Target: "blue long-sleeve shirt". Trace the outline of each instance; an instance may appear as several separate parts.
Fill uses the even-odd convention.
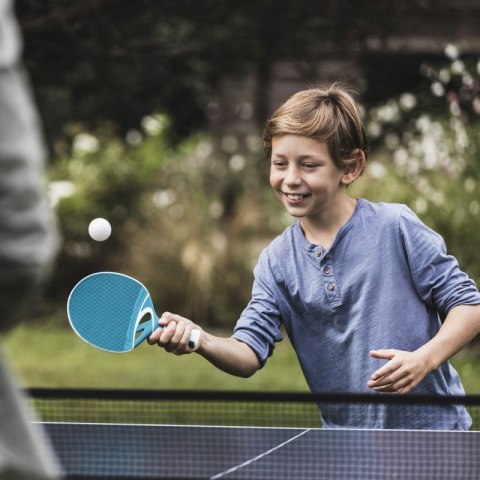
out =
[[[384,348],[412,351],[429,341],[438,331],[450,309],[461,304],[480,304],[480,295],[474,283],[459,267],[455,258],[447,254],[443,238],[423,224],[413,212],[404,205],[373,203],[359,198],[353,217],[341,228],[328,251],[307,241],[298,222],[289,227],[262,252],[254,272],[255,276],[251,300],[236,325],[233,337],[251,346],[263,364],[272,353],[275,343],[282,339],[280,330],[282,323],[295,349],[308,385],[313,392],[347,392],[372,393],[367,384],[372,373],[381,366],[383,361],[369,357],[369,351]],[[417,407],[371,404],[352,407],[326,405],[321,409],[324,425],[329,427],[344,426],[372,428],[420,428],[467,429],[472,421],[462,406],[432,407]],[[446,362],[421,382],[412,392],[418,394],[463,395],[464,391],[457,372]]]

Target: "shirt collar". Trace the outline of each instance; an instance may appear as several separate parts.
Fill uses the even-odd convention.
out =
[[[350,230],[355,223],[360,211],[363,207],[365,203],[365,200],[361,198],[357,198],[356,206],[352,215],[348,221],[343,225],[337,234],[333,243],[329,249],[330,252],[345,234]],[[319,245],[313,244],[308,241],[304,234],[300,224],[300,219],[295,222],[293,226],[293,231],[295,238],[296,242],[302,246],[306,250],[310,253],[313,253],[319,249]]]

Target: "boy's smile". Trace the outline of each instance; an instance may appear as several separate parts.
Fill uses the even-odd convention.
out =
[[[284,135],[272,138],[272,148],[270,178],[271,185],[275,192],[291,215],[297,217],[306,217],[311,220],[320,219],[328,210],[330,215],[334,214],[342,200],[346,189],[345,172],[336,166],[331,157],[326,144],[319,142],[312,138],[295,135]]]
[[[309,194],[305,194],[287,193],[285,192],[284,194],[287,198],[287,200],[289,203],[296,204],[300,202],[309,196]]]

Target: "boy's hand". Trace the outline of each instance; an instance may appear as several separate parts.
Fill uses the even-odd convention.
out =
[[[190,353],[193,351],[188,345],[192,331],[194,329],[202,331],[201,329],[191,321],[178,315],[167,312],[164,312],[159,321],[160,328],[157,328],[150,336],[147,340],[150,345],[157,344],[168,352],[178,355]],[[200,345],[202,338],[201,334],[198,342],[198,346]]]
[[[375,358],[389,360],[386,364],[372,374],[371,379],[368,383],[369,387],[380,393],[391,393],[402,394],[410,392],[414,387],[420,383],[431,370],[427,361],[423,354],[418,352],[410,352],[391,349],[371,351],[370,355]]]

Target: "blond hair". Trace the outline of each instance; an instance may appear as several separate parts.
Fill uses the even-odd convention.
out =
[[[340,168],[347,168],[350,163],[353,151],[360,150],[367,156],[368,141],[357,104],[346,87],[336,84],[325,88],[313,88],[301,91],[295,94],[279,107],[268,121],[264,133],[264,148],[270,158],[272,151],[272,141],[273,137],[290,134],[309,137],[327,144],[330,155],[336,166]]]

